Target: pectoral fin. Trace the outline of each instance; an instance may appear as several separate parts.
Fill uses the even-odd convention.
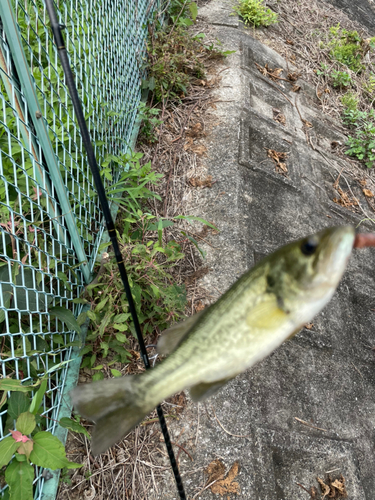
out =
[[[190,317],[185,320],[174,325],[166,330],[162,332],[161,336],[158,341],[157,346],[157,350],[160,355],[166,355],[172,352],[186,335],[190,330],[197,322],[200,318],[204,310],[203,310]]]
[[[265,299],[264,299],[249,310],[246,319],[247,323],[250,327],[258,329],[274,329],[281,326],[283,322],[288,319],[288,315],[280,306],[276,296],[273,294],[268,294]]]
[[[209,383],[201,383],[191,387],[189,390],[191,396],[194,401],[201,401],[215,394],[223,386],[230,380],[235,377],[231,377]]]

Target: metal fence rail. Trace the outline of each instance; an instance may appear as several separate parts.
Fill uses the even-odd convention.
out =
[[[101,211],[57,52],[49,27],[49,20],[43,0],[0,0],[0,291],[0,376],[18,379],[27,385],[33,383],[53,365],[77,357],[81,339],[64,323],[48,313],[52,306],[59,306],[69,309],[77,316],[83,306],[75,302],[90,279],[104,228]],[[93,142],[98,163],[102,164],[108,156],[125,152],[132,145],[137,111],[140,99],[148,21],[159,4],[154,0],[57,0],[56,5],[61,24],[65,26],[64,36],[79,94]],[[75,375],[66,365],[51,374],[42,408],[43,428],[64,436],[57,423],[63,407],[69,413],[69,405],[65,399],[66,386],[74,384],[79,363],[75,362]],[[7,410],[7,403],[14,393],[7,393],[7,401],[0,409],[0,440],[9,435],[9,428],[14,429],[14,422]],[[43,470],[37,470],[35,498],[54,498],[47,495]],[[104,179],[107,187],[120,173],[113,170],[111,178]]]

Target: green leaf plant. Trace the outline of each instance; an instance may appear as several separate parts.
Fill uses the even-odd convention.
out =
[[[63,443],[55,436],[51,432],[43,430],[41,415],[38,413],[47,389],[48,372],[34,384],[26,386],[19,380],[4,378],[0,380],[0,392],[5,391],[0,402],[7,403],[8,417],[5,424],[11,435],[0,441],[0,468],[5,468],[5,480],[9,489],[6,494],[9,500],[33,500],[33,483],[35,476],[35,471],[33,465],[54,470],[79,468],[83,465],[67,460]],[[88,436],[87,431],[75,420],[64,418],[61,426],[77,432],[84,433]],[[29,394],[33,390],[34,394],[31,398]],[[10,391],[10,397],[6,396]]]

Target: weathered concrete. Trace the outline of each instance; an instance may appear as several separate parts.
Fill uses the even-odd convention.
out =
[[[326,0],[327,2],[344,11],[352,19],[366,27],[370,32],[373,37],[375,34],[375,11],[374,4],[373,0]]]
[[[375,496],[375,361],[371,346],[375,345],[374,318],[374,253],[369,249],[355,254],[333,300],[315,320],[312,330],[305,329],[253,369],[232,381],[205,405],[190,403],[180,421],[171,425],[172,437],[192,453],[194,464],[182,452],[180,465],[189,499],[206,485],[203,470],[214,458],[221,458],[228,468],[237,460],[242,468],[237,478],[241,491],[237,498],[257,500],[308,500],[309,494],[295,483],[317,487],[316,476],[324,478],[329,470],[334,477],[345,476],[349,500],[373,500]],[[292,92],[288,82],[278,91],[275,84],[264,78],[255,67],[254,63],[293,70],[281,56],[252,38],[251,33],[240,28],[237,19],[229,16],[232,4],[216,0],[201,8],[200,15],[217,27],[217,36],[225,43],[225,47],[237,51],[227,59],[229,70],[222,72],[223,78],[218,94],[217,115],[220,122],[209,137],[207,166],[216,183],[211,190],[205,190],[205,216],[216,223],[222,232],[213,240],[216,251],[207,246],[208,264],[213,271],[203,279],[213,296],[220,294],[258,259],[286,242],[326,226],[347,223],[358,224],[361,218],[334,204],[332,185],[343,165],[331,152],[331,141],[345,141],[340,126],[320,113],[315,101],[315,90],[304,82],[297,82],[303,89],[298,93]],[[267,158],[265,148],[288,153],[288,179],[276,173],[273,161]],[[168,500],[177,499],[172,477],[167,479],[156,497]],[[273,121],[273,108],[280,110],[286,117],[286,127]],[[307,142],[301,117],[312,123]],[[207,489],[196,497],[201,499],[218,498]],[[356,195],[366,207],[361,191],[353,186]],[[214,413],[226,429],[240,438],[227,434],[219,425]],[[304,425],[294,417],[310,423],[313,427]]]

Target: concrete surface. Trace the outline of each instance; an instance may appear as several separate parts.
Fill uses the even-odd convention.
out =
[[[240,494],[228,493],[223,497],[257,500],[308,500],[312,497],[296,483],[308,489],[312,486],[319,487],[315,477],[327,478],[326,472],[331,471],[332,478],[345,477],[349,500],[375,500],[375,358],[371,347],[375,345],[374,319],[375,255],[370,249],[355,254],[334,298],[314,322],[311,330],[305,329],[257,366],[231,382],[205,405],[190,402],[180,420],[171,424],[172,440],[176,440],[192,454],[194,462],[181,452],[180,467],[188,497],[206,499],[219,498],[208,489],[199,494],[208,481],[202,470],[214,459],[221,459],[228,469],[238,460],[241,469],[235,480],[239,482]],[[321,114],[317,106],[314,88],[299,80],[302,90],[294,94],[286,81],[282,91],[292,104],[256,68],[254,63],[293,70],[281,56],[251,37],[251,30],[245,31],[231,14],[231,2],[216,0],[205,5],[199,12],[216,30],[217,37],[224,42],[226,49],[237,50],[226,62],[230,69],[222,72],[216,114],[220,122],[208,138],[207,168],[217,183],[204,191],[206,211],[203,216],[217,224],[222,232],[213,240],[216,251],[207,246],[207,263],[212,270],[202,282],[216,297],[260,258],[286,242],[326,226],[350,223],[357,225],[362,218],[333,203],[332,185],[343,165],[331,151],[331,141],[346,141],[339,125]],[[267,158],[265,147],[288,153],[288,179],[277,173],[273,161]],[[172,477],[167,477],[156,498],[178,499]],[[273,108],[280,110],[286,117],[285,127],[273,121]],[[307,142],[300,115],[313,124]],[[352,189],[366,207],[362,192],[353,185]],[[231,436],[220,427],[218,420],[227,431],[240,437]],[[312,425],[303,425],[296,417]]]

